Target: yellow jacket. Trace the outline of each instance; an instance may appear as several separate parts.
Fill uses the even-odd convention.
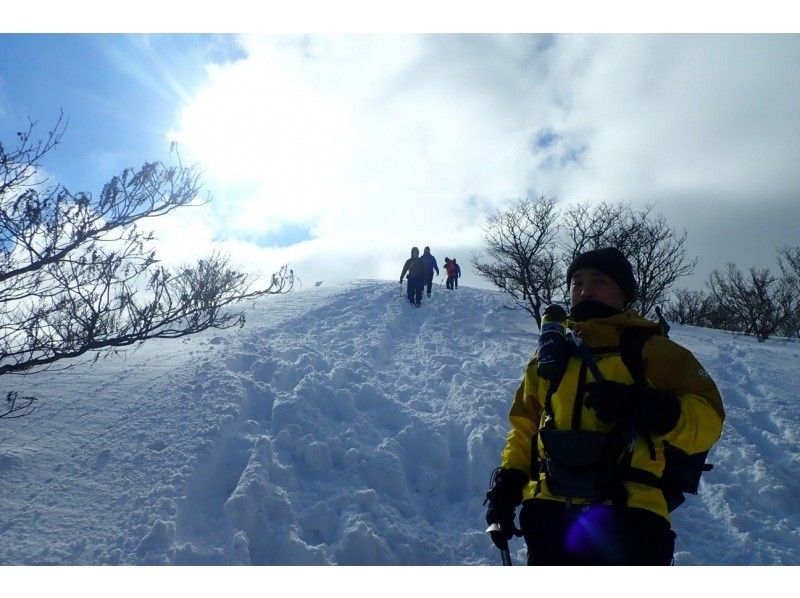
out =
[[[645,438],[637,436],[634,443],[631,466],[648,471],[660,477],[664,468],[663,441],[692,454],[707,450],[719,439],[725,414],[720,395],[715,384],[691,352],[663,336],[655,334],[646,341],[643,350],[646,378],[651,387],[676,392],[680,401],[681,413],[676,426],[665,435],[650,434],[655,450],[655,460]],[[550,492],[544,475],[531,474],[532,438],[544,421],[544,404],[549,382],[537,375],[537,357],[535,353],[528,365],[515,397],[509,416],[511,427],[501,458],[501,467],[519,469],[533,478],[523,491],[523,500],[534,498],[565,501]],[[631,309],[618,315],[581,322],[567,322],[568,327],[576,331],[589,348],[619,347],[621,329],[633,327],[659,329],[658,325],[643,318]],[[560,384],[551,399],[556,429],[570,429],[579,383],[581,357],[571,356]],[[627,506],[649,510],[670,520],[665,500],[659,488],[626,480],[624,484],[628,494]],[[633,380],[617,351],[595,355],[601,373],[607,380],[631,384]],[[594,410],[583,405],[580,416],[580,429],[607,432],[612,428],[596,418]],[[540,461],[545,458],[540,435],[537,435],[537,448]],[[586,383],[595,380],[590,369],[586,374]],[[590,500],[573,499],[577,505]]]

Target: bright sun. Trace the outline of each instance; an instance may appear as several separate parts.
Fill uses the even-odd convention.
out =
[[[183,111],[180,131],[173,133],[173,137],[192,159],[199,161],[206,177],[227,189],[248,189],[247,196],[235,200],[248,204],[237,226],[263,227],[264,220],[302,220],[312,218],[331,203],[332,197],[343,194],[342,175],[349,144],[349,119],[347,110],[331,96],[324,96],[300,78],[277,65],[266,65],[258,77],[254,77],[252,65],[246,69],[236,64],[216,68],[211,72],[212,80]],[[222,201],[233,200],[230,195]]]

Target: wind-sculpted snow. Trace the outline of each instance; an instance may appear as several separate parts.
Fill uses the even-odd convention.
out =
[[[0,424],[0,564],[344,564],[417,565],[496,564],[499,556],[485,534],[483,498],[504,441],[511,398],[538,337],[532,319],[508,307],[501,293],[465,288],[452,292],[437,286],[420,310],[409,306],[398,283],[356,281],[270,298],[249,314],[246,328],[146,345],[134,353],[57,373],[15,379],[40,398],[41,409],[28,418]],[[797,509],[800,414],[793,375],[800,371],[800,344],[777,340],[761,344],[722,332],[674,326],[672,336],[692,349],[720,385],[729,414],[722,440],[710,455],[715,469],[705,476],[700,492],[676,512],[677,564],[800,564],[800,516]],[[516,562],[525,562],[524,543],[515,539],[511,553]]]

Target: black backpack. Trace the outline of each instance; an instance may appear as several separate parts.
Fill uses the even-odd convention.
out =
[[[416,278],[421,279],[425,278],[426,270],[425,263],[421,257],[413,258],[409,267],[409,275]]]
[[[708,451],[691,454],[664,442],[665,469],[660,479],[649,472],[638,469],[629,469],[625,476],[627,480],[658,487],[662,490],[670,513],[685,501],[684,493],[697,494],[700,480],[703,473],[712,469],[713,465],[706,462]],[[620,356],[636,384],[646,385],[645,366],[642,355],[644,345],[650,337],[659,334],[658,330],[627,328],[622,331],[620,342]]]

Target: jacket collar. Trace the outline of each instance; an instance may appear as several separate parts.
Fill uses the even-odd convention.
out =
[[[590,319],[578,322],[568,319],[567,326],[577,332],[589,347],[612,346],[619,344],[621,331],[626,328],[656,329],[660,331],[660,325],[642,317],[633,309],[628,310],[605,317]]]

